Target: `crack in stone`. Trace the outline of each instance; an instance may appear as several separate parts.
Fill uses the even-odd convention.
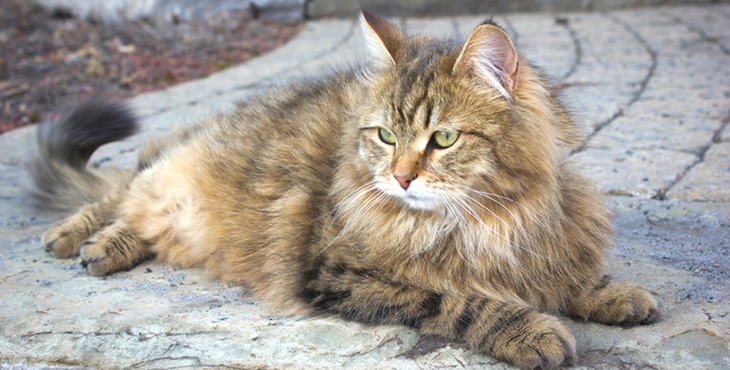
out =
[[[727,127],[730,120],[730,110],[722,121],[720,127],[716,129],[711,140],[708,144],[701,147],[697,154],[698,160],[691,164],[676,176],[674,180],[670,182],[668,186],[658,190],[656,195],[651,199],[663,200],[666,198],[666,194],[673,188],[695,167],[699,164],[704,162],[705,156],[706,154],[713,145],[721,142],[720,136],[723,130]]]
[[[600,364],[606,364],[605,358],[609,358],[618,362],[621,366],[617,369],[636,369],[659,370],[658,368],[652,365],[646,364],[639,364],[632,362],[627,361],[621,358],[621,353],[617,354],[611,353],[618,348],[612,345],[609,349],[602,348],[590,350],[585,351],[586,354],[592,353],[596,353],[600,355],[602,360]],[[597,364],[591,364],[594,365],[599,365]]]
[[[131,327],[117,332],[106,332],[102,331],[92,332],[83,332],[65,331],[61,332],[45,331],[28,333],[18,336],[21,338],[31,338],[41,336],[61,335],[66,336],[66,335],[86,337],[92,336],[97,337],[126,335],[139,338],[142,341],[146,341],[152,338],[159,337],[168,338],[185,336],[184,337],[214,334],[227,334],[227,332],[216,331],[183,333],[158,333],[154,334],[146,333],[135,334],[131,332]],[[199,356],[184,356],[180,357],[164,356],[170,349],[180,345],[180,342],[175,342],[161,355],[165,357],[157,357],[130,365],[123,369],[151,368],[148,365],[154,365],[154,363],[167,360],[170,361],[193,361],[195,367],[230,369],[266,369],[269,367],[255,367],[231,366],[220,364],[207,364],[203,362]],[[61,363],[67,365],[84,366],[88,366],[77,361],[56,359],[51,362]],[[156,368],[163,369],[190,368],[190,365],[183,365],[170,367],[165,364]],[[97,353],[104,354],[99,348],[92,349]],[[197,350],[205,354],[205,351],[186,346],[188,348]]]
[[[627,103],[627,108],[631,107],[636,101],[640,100],[648,85],[653,76],[658,63],[658,54],[638,32],[626,22],[619,19],[615,14],[601,13],[605,16],[611,19],[616,23],[620,25],[636,39],[650,56],[651,60],[651,64],[647,71],[647,73],[639,84],[639,88],[635,93],[631,100]],[[591,137],[607,125],[611,123],[611,121],[602,126],[597,127],[591,135]]]
[[[582,45],[580,41],[574,28],[570,24],[570,17],[561,18],[557,17],[555,19],[556,24],[566,29],[570,37],[574,47],[574,58],[573,62],[568,71],[560,80],[564,81],[571,77],[576,71],[579,65],[582,63],[583,55]]]
[[[206,364],[199,356],[184,356],[178,357],[169,356],[165,357],[161,357],[139,362],[124,368],[125,370],[142,368],[149,369],[188,369],[192,367],[195,368],[207,368],[230,369],[244,369],[251,370],[258,369],[262,370],[267,368],[265,367],[241,367],[218,364]],[[155,362],[166,361],[190,361],[194,364],[181,364],[177,366],[170,367],[165,364],[161,364],[160,367],[148,367],[151,366],[155,366]]]
[[[712,137],[709,143],[701,147],[697,153],[698,160],[692,163],[676,176],[674,180],[669,183],[666,187],[658,190],[656,195],[651,199],[664,200],[667,194],[673,188],[695,167],[699,164],[704,162],[705,156],[714,143],[721,143],[721,133],[727,126],[730,121],[730,110],[718,127],[714,132]],[[717,45],[720,50],[725,54],[730,56],[730,51],[721,44],[716,38],[708,36],[704,31],[684,21],[680,18],[671,14],[664,10],[659,13],[667,18],[697,34],[701,37],[702,41]]]
[[[90,336],[112,336],[125,335],[138,338],[146,341],[152,338],[161,337],[169,338],[176,337],[190,337],[203,335],[226,334],[230,334],[229,332],[219,331],[208,331],[184,333],[146,333],[134,334],[131,330],[131,328],[127,328],[123,330],[108,332],[99,331],[93,332],[87,332],[65,331],[59,332],[49,331],[33,332],[20,335],[21,338],[29,338],[39,336],[62,335],[72,335],[85,337]]]
[[[87,366],[80,362],[70,360],[65,356],[37,361],[27,358],[18,358],[14,359],[11,357],[0,357],[1,361],[0,364],[0,369],[5,370],[7,365],[9,365],[11,369],[26,369],[33,368],[44,369],[49,369],[48,367],[28,367],[28,365],[33,365],[40,366],[49,364],[54,365],[50,369],[55,369],[58,365],[66,367],[73,367],[73,370],[97,370]],[[20,360],[18,363],[13,365],[12,361]],[[11,363],[7,363],[10,359]]]
[[[382,348],[386,345],[390,343],[395,342],[398,344],[402,344],[403,343],[400,337],[396,336],[380,343],[373,348],[364,351],[352,353],[344,356],[344,357],[353,358],[357,356],[367,355],[373,353],[374,353]]]
[[[717,37],[711,36],[706,33],[702,30],[697,27],[670,13],[663,9],[659,13],[668,18],[669,18],[679,24],[683,25],[691,31],[696,33],[706,42],[714,44],[726,55],[730,56],[730,51]]]
[[[624,114],[625,110],[629,108],[642,97],[649,83],[653,76],[658,63],[658,54],[646,41],[639,33],[626,22],[621,20],[614,14],[602,12],[601,15],[610,19],[615,23],[621,26],[639,42],[650,57],[651,63],[644,78],[639,83],[639,88],[628,102],[624,108],[620,108],[610,117],[602,122],[598,123],[592,133],[588,134],[583,145],[571,151],[570,156],[585,151],[588,147],[590,140],[602,130]]]

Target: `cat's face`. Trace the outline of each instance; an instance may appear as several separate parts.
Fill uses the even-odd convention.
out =
[[[494,150],[490,141],[501,128],[499,122],[509,119],[509,103],[496,93],[491,96],[476,93],[463,81],[452,75],[448,69],[438,70],[439,59],[449,57],[429,55],[430,60],[395,69],[374,77],[367,112],[361,116],[359,138],[359,156],[373,174],[376,188],[389,195],[401,199],[410,206],[417,209],[441,209],[445,206],[458,206],[460,202],[470,203],[469,198],[484,179],[495,173],[495,163],[492,157]],[[423,68],[428,62],[433,63],[426,72]],[[475,107],[477,98],[482,101]],[[484,99],[491,102],[484,105]]]
[[[358,156],[372,175],[375,187],[385,194],[400,199],[412,208],[425,210],[468,209],[479,206],[475,200],[486,191],[491,193],[500,192],[501,184],[517,157],[531,149],[518,143],[522,134],[529,141],[530,132],[520,132],[521,126],[509,94],[516,78],[516,55],[510,41],[501,29],[486,36],[502,38],[498,47],[510,47],[507,51],[501,49],[485,57],[499,60],[480,60],[476,51],[470,49],[471,37],[465,46],[445,43],[424,37],[407,38],[396,29],[378,23],[375,43],[375,53],[381,47],[380,66],[369,78],[370,93],[360,112],[358,140]],[[492,63],[486,67],[499,70],[502,75],[494,76],[493,81],[485,81],[478,73],[495,73],[491,70],[476,71],[479,62]],[[485,40],[491,48],[501,40]]]

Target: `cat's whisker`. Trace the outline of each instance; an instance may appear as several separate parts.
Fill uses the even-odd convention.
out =
[[[462,231],[463,239],[466,245],[470,248],[469,252],[472,257],[476,254],[479,249],[476,245],[476,241],[474,239],[474,233],[464,231],[464,229],[460,227]],[[468,228],[468,222],[464,214],[457,209],[462,209],[468,213],[470,212],[464,204],[460,203],[458,199],[453,195],[449,194],[450,204],[458,210],[456,212],[463,221],[464,226]],[[495,232],[491,228],[486,225],[485,224],[487,233],[486,235],[490,240]],[[488,240],[481,242],[486,244],[490,244],[492,243]]]
[[[358,202],[362,196],[376,189],[375,180],[374,180],[369,183],[358,188],[359,190],[354,191],[354,192],[343,199],[330,213],[334,213],[336,219],[337,212],[344,208],[348,208],[352,205]],[[334,221],[334,217],[332,221]]]
[[[372,198],[378,196],[370,193],[361,206],[357,208],[355,214],[354,212],[354,217],[348,218],[344,225],[340,229],[338,233],[317,255],[320,255],[324,252],[334,243],[338,240],[349,227],[349,225],[358,219],[359,212],[363,205],[368,205]],[[335,221],[336,216],[332,218],[332,219],[328,228],[329,231]],[[323,234],[323,238],[327,235],[325,234],[327,233]],[[352,201],[347,205],[352,204]],[[372,190],[371,187],[367,189]],[[340,207],[345,205],[343,203]],[[365,193],[359,192],[361,194]]]
[[[375,204],[380,203],[375,212],[372,213],[377,213],[377,209],[381,208],[384,202],[381,202],[381,200],[384,200],[388,195],[380,191],[375,198],[369,201],[366,207],[361,207],[358,215],[356,215],[360,227],[353,232],[358,232],[366,227],[373,216],[373,214],[370,214],[365,222],[360,222],[363,216],[367,214],[375,205]]]
[[[459,205],[489,232],[490,236],[494,235],[500,238],[504,241],[510,242],[509,240],[498,232],[494,228],[487,225],[480,216],[476,213],[474,209],[470,206],[463,200],[456,196],[453,196],[452,199]]]
[[[359,206],[347,220],[340,230],[336,237],[332,239],[328,245],[320,251],[317,255],[321,255],[325,251],[346,232],[351,233],[356,233],[362,230],[366,225],[366,223],[361,222],[363,216],[369,212],[376,203],[381,203],[380,207],[384,202],[380,201],[390,196],[380,191],[376,191],[375,193],[369,195]],[[352,231],[351,224],[361,225],[356,229]],[[370,190],[376,190],[374,185],[367,189]],[[354,203],[352,200],[348,205]],[[373,216],[371,214],[368,220]]]
[[[484,227],[488,230],[494,233],[501,239],[511,245],[518,248],[523,250],[534,256],[542,258],[548,260],[563,260],[565,259],[555,258],[548,256],[542,255],[534,251],[530,248],[526,247],[521,244],[514,241],[510,238],[497,232],[492,228],[487,225],[483,221],[469,205],[465,203],[465,201],[456,197],[453,198],[460,204]],[[515,233],[504,221],[500,219],[510,232]]]
[[[469,245],[469,248],[474,248],[469,241],[465,239],[469,238],[462,225],[462,220],[465,224],[465,220],[463,216],[454,206],[448,196],[448,195],[437,192],[436,194],[446,208],[447,212],[451,217],[454,221],[460,233],[465,244]],[[465,255],[463,255],[462,248],[458,248],[457,251],[463,260],[467,260]]]
[[[350,202],[356,201],[359,196],[366,192],[374,189],[376,180],[373,180],[361,186],[340,201],[337,206],[330,211],[316,218],[311,222],[313,222],[337,212],[340,209],[347,203],[352,203]]]
[[[466,236],[463,226],[466,225],[466,221],[462,214],[452,205],[450,199],[445,195],[437,193],[437,197],[439,198],[446,208],[447,212],[451,217],[454,221],[457,227],[460,231],[461,235]]]
[[[501,217],[488,207],[483,204],[477,200],[465,193],[459,190],[459,194],[470,200],[481,208],[488,212],[497,219],[501,222],[512,232],[513,231],[507,222]],[[520,222],[521,220],[514,215],[508,208],[507,210],[512,216],[524,237],[526,233]]]
[[[462,221],[463,227],[468,227],[469,224],[467,219],[463,212],[459,212],[458,209],[460,208],[462,209],[474,217],[474,218],[479,219],[480,218],[476,217],[474,212],[462,202],[455,195],[450,193],[446,193],[450,199],[449,203],[456,209],[455,213],[460,217]],[[488,235],[491,238],[494,233],[494,229],[487,227]],[[478,248],[474,247],[474,241],[475,240],[470,240],[472,249],[477,250]],[[466,235],[468,234],[469,238],[473,239],[474,237],[473,233],[463,233]]]
[[[459,190],[459,193],[468,199],[472,201],[477,205],[488,212],[495,217],[512,233],[514,232],[509,224],[492,210],[488,207],[478,201],[464,192]],[[510,214],[514,220],[522,236],[525,241],[529,241],[529,237],[527,233],[522,224],[522,220],[518,218],[515,214],[505,207],[505,208]]]
[[[484,192],[473,189],[467,187],[466,189],[477,194],[489,199],[498,204],[504,208],[509,211],[508,207],[503,204],[492,197],[498,198],[509,201],[519,206],[529,214],[532,218],[534,220],[548,232],[553,238],[557,240],[557,237],[549,227],[543,223],[537,215],[527,207],[520,203],[510,198],[503,196],[497,194]]]

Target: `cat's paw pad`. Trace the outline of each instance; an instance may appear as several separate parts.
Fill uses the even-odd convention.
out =
[[[590,319],[599,322],[606,324],[626,326],[631,326],[639,324],[650,324],[659,321],[661,317],[657,301],[653,294],[643,287],[630,283],[611,283],[598,294],[595,296],[595,303],[590,313]]]
[[[521,368],[528,369],[540,368],[545,369],[551,369],[566,365],[570,366],[576,363],[577,357],[575,340],[571,333],[555,317],[535,312],[534,315],[529,316],[520,322],[514,324],[497,339],[491,352],[496,357],[504,359]]]

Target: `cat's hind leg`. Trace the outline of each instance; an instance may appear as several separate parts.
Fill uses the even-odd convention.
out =
[[[610,276],[605,275],[590,288],[577,295],[568,305],[568,314],[577,317],[609,325],[631,326],[641,324],[649,324],[659,321],[661,317],[654,295],[646,289],[636,284],[624,282],[613,282]]]

